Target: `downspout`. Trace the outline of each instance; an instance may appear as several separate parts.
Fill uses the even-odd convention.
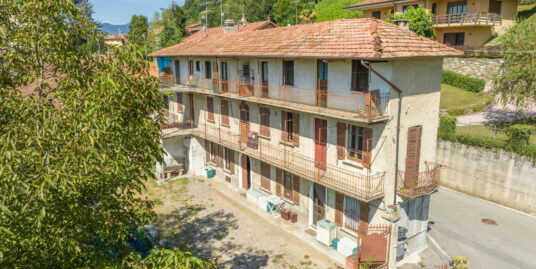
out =
[[[361,64],[366,68],[388,84],[398,92],[399,102],[398,109],[397,122],[396,145],[395,168],[394,196],[393,205],[396,206],[397,196],[398,172],[399,162],[399,146],[400,130],[400,126],[402,106],[402,93],[401,89],[388,80],[371,67],[361,60]],[[369,84],[372,82],[369,80]]]

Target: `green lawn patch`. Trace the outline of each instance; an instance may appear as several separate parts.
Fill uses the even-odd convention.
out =
[[[445,84],[442,84],[441,90],[440,109],[447,109],[450,115],[461,115],[481,111],[485,107],[491,104],[493,100],[493,97],[487,93],[483,92],[476,93],[467,91],[456,87]]]
[[[528,5],[519,5],[517,11],[518,22],[526,19],[536,14],[536,4],[530,4]]]
[[[357,18],[362,17],[362,11],[350,10],[344,10],[343,8],[349,5],[354,4],[362,1],[358,0],[322,0],[317,3],[315,7],[316,12],[317,16],[316,22],[320,22],[344,18]]]

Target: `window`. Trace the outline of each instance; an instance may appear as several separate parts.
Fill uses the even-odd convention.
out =
[[[433,15],[437,15],[437,3],[433,3],[432,5],[432,9],[431,12]]]
[[[264,107],[260,107],[260,112],[259,110],[260,116],[259,114],[260,122],[260,134],[261,136],[270,137],[270,111],[268,108]]]
[[[189,61],[189,66],[188,64],[189,68],[188,68],[189,70],[189,74],[190,76],[194,74],[194,70],[193,61]]]
[[[450,46],[463,46],[464,44],[464,38],[465,34],[464,32],[461,32],[457,33],[444,33],[444,39],[443,43]]]
[[[351,90],[354,91],[360,91],[364,92],[368,90],[369,78],[369,70],[365,67],[363,66],[359,60],[353,60],[352,63],[352,71]]]
[[[352,125],[350,125],[349,128],[348,149],[348,155],[349,159],[357,160],[358,161],[362,160],[363,142],[363,130],[364,128]]]
[[[409,7],[413,7],[415,10],[419,8],[418,7],[419,5],[417,4],[413,4],[415,5],[406,5],[402,7],[402,10],[405,15]]]
[[[498,14],[502,14],[502,2],[497,0],[490,0],[489,5],[489,12],[492,13]]]
[[[373,11],[372,14],[372,18],[381,19],[381,11]]]
[[[214,121],[214,107],[213,98],[211,97],[207,97],[207,111],[208,117],[207,115],[208,120],[213,121]]]
[[[270,169],[271,171],[270,165],[264,162],[261,162],[261,188],[270,192],[270,180],[271,176]]]
[[[284,191],[284,197],[290,199],[292,199],[292,174],[288,173],[289,172],[284,171],[283,183]]]
[[[229,101],[227,100],[221,100],[221,124],[228,125],[229,125]]]
[[[178,112],[183,112],[184,109],[183,104],[183,100],[182,96],[183,97],[181,92],[176,92],[176,96],[177,102]]]
[[[196,71],[199,72],[200,72],[200,61],[196,61]]]
[[[460,1],[458,2],[451,2],[447,4],[447,14],[455,14],[466,13],[467,11],[467,2],[465,1]]]
[[[345,203],[345,208],[344,212],[345,218],[345,226],[355,231],[357,231],[359,223],[359,205],[360,207],[359,201],[351,197],[346,196],[344,197]]]
[[[290,142],[294,144],[294,146],[298,146],[299,144],[299,115],[300,114],[283,111],[281,113],[282,124],[281,125],[282,135],[281,140],[285,142]]]
[[[212,78],[212,74],[211,63],[210,61],[205,61],[205,78],[208,79]]]
[[[221,65],[221,69],[220,71],[221,75],[221,79],[224,80],[228,80],[228,73],[227,62],[221,62],[220,65]]]
[[[292,61],[283,61],[283,79],[284,85],[293,86],[294,86],[294,62]]]
[[[225,164],[224,168],[228,170],[232,169],[231,168],[231,157],[232,151],[227,148],[225,148],[224,151],[224,160]]]

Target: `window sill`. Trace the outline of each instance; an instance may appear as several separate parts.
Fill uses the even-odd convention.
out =
[[[259,191],[260,190],[265,193],[267,194],[271,194],[269,195],[273,194],[268,190],[262,187],[259,187]]]
[[[230,128],[230,125],[228,124],[223,124],[222,122],[221,126],[224,127]]]
[[[295,147],[295,145],[291,142],[280,141],[279,143],[283,145],[285,145],[291,147]]]
[[[259,134],[259,137],[264,139],[267,140],[271,140],[271,137],[262,135]]]
[[[228,174],[231,175],[235,174],[230,170],[226,168],[224,168],[223,171]]]
[[[346,159],[341,161],[344,163],[342,164],[344,164],[357,168],[363,169],[365,167],[360,162],[352,160]]]
[[[207,119],[207,122],[214,123],[215,123],[215,120]]]
[[[353,94],[365,94],[366,92],[367,91],[352,90],[350,88],[350,93]]]

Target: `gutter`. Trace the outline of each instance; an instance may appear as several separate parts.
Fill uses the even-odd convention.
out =
[[[395,168],[394,196],[393,205],[397,206],[396,205],[397,199],[398,172],[399,164],[399,150],[400,142],[399,144],[400,136],[400,126],[402,107],[402,93],[401,89],[388,80],[371,67],[361,60],[361,65],[366,68],[388,84],[398,92],[399,102],[398,107],[397,124],[396,145]],[[369,80],[369,84],[372,82]]]

